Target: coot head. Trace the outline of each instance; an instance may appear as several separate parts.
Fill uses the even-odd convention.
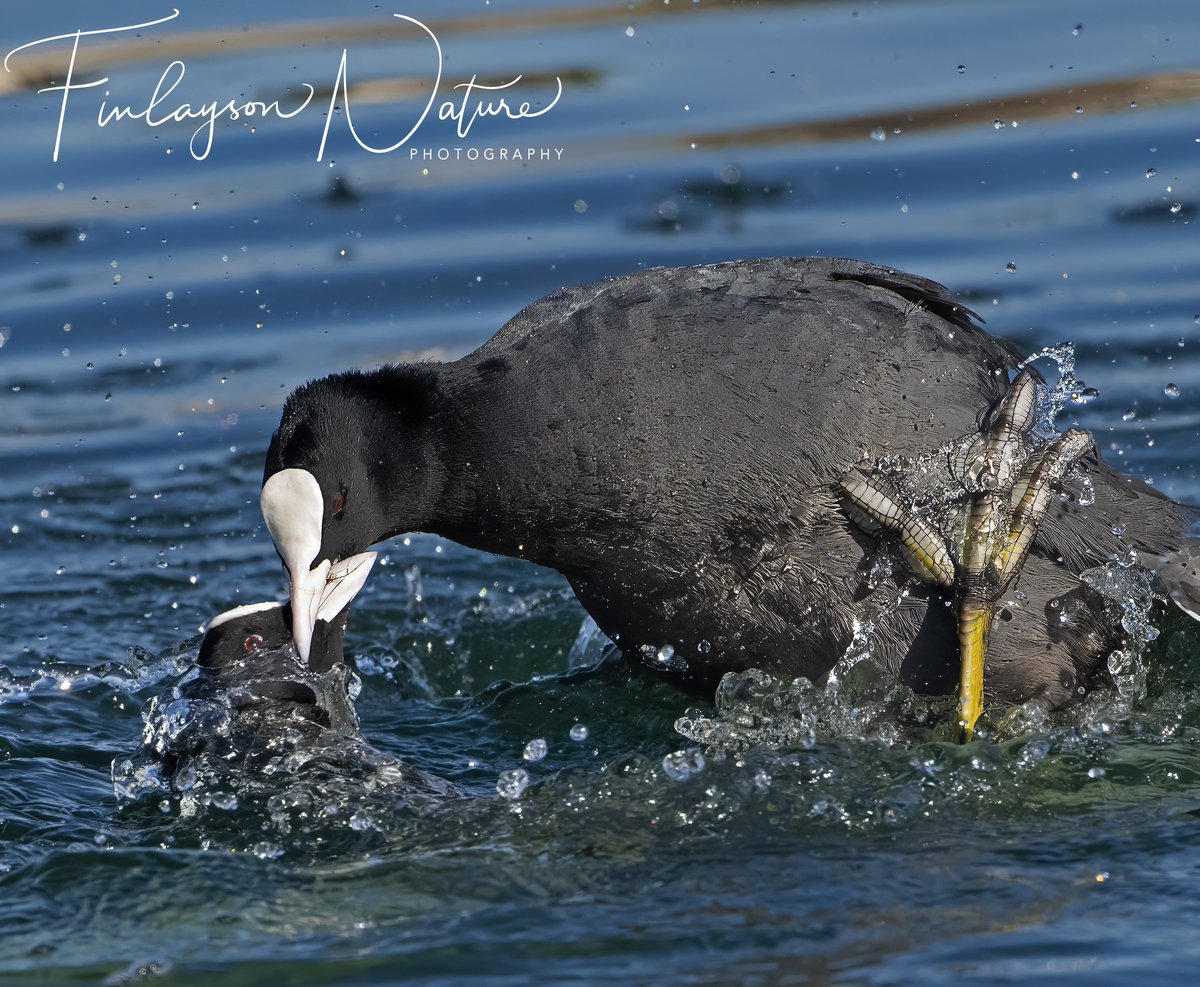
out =
[[[232,679],[247,671],[254,672],[265,660],[264,656],[275,656],[276,664],[281,664],[283,658],[295,666],[298,655],[293,649],[292,614],[290,604],[285,600],[242,605],[216,616],[206,625],[196,664],[219,678]],[[304,664],[307,671],[321,673],[343,662],[343,638],[349,610],[348,605],[331,618],[319,620],[315,626],[308,659]]]
[[[293,636],[300,655],[307,660],[315,624],[338,613],[361,588],[375,556],[362,554],[368,546],[404,531],[420,530],[437,500],[441,471],[431,448],[436,435],[436,387],[433,377],[418,366],[333,375],[298,388],[289,398],[267,453],[261,501],[263,516],[289,577]]]

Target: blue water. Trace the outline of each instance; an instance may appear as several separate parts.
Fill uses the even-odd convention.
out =
[[[197,628],[214,613],[282,591],[279,566],[257,509],[261,459],[285,394],[306,379],[387,360],[455,357],[481,343],[511,315],[552,288],[656,265],[776,254],[850,255],[947,283],[990,327],[1028,350],[1073,341],[1078,375],[1101,395],[1067,412],[1094,431],[1107,458],[1177,498],[1200,502],[1200,24],[1191,2],[187,2],[168,24],[82,42],[77,82],[110,81],[70,93],[58,161],[52,162],[61,94],[36,89],[62,82],[67,48],[40,46],[14,56],[0,77],[0,980],[6,983],[1191,983],[1199,960],[1193,905],[1200,870],[1200,666],[1194,637],[1168,628],[1138,694],[1098,696],[1087,710],[998,725],[990,740],[965,749],[921,728],[921,702],[854,682],[805,692],[764,685],[766,697],[718,707],[633,674],[622,664],[597,664],[582,614],[561,577],[425,536],[392,542],[356,606],[349,641],[366,741],[388,756],[455,782],[467,793],[429,808],[385,786],[254,780],[233,803],[198,789],[190,803],[177,792],[117,800],[111,769],[140,750],[144,706],[167,696],[194,660]],[[562,97],[538,118],[477,120],[464,140],[433,114],[392,154],[368,154],[350,138],[339,101],[323,161],[316,160],[343,48],[359,137],[378,146],[394,143],[418,120],[437,68],[432,42],[393,11],[425,21],[445,55],[442,95],[473,75],[545,108],[562,79]],[[144,108],[165,68],[177,57],[187,74],[165,103],[277,99],[290,106],[313,84],[314,104],[297,118],[219,121],[205,161],[188,146],[196,124],[96,126],[99,103]],[[60,0],[0,18],[3,51],[54,34],[157,20],[172,8],[142,0],[107,7]],[[704,769],[685,774],[665,756],[694,748],[687,723],[733,724],[772,709],[772,688],[803,711],[814,731],[779,747],[768,732],[704,752]],[[534,784],[515,801],[496,794],[500,773],[524,767]],[[551,148],[552,160],[484,160],[483,149]],[[480,149],[480,160],[437,160],[437,148]],[[544,760],[522,756],[528,740],[548,742]]]

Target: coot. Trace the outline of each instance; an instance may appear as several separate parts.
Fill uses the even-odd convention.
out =
[[[166,697],[150,700],[141,760],[126,770],[126,777],[140,779],[151,776],[196,801],[202,792],[234,791],[242,798],[257,794],[272,802],[294,784],[305,802],[318,796],[329,806],[353,802],[373,793],[386,794],[389,804],[422,805],[463,794],[454,785],[373,748],[363,739],[352,699],[353,675],[343,660],[342,642],[349,610],[349,600],[338,612],[321,616],[314,627],[307,661],[302,660],[293,644],[291,607],[287,601],[250,604],[226,612],[210,621],[200,645],[196,668]],[[374,557],[371,553],[355,574],[341,583],[340,592],[351,598],[365,579]]]
[[[1102,463],[1084,433],[1039,434],[1031,412],[1041,385],[1011,344],[987,334],[940,284],[852,259],[775,258],[645,272],[555,292],[522,310],[481,347],[459,360],[331,374],[292,392],[266,455],[263,514],[290,576],[297,643],[306,654],[313,620],[365,547],[397,534],[424,530],[485,551],[526,559],[563,572],[586,610],[616,643],[682,683],[709,689],[723,673],[751,668],[818,678],[859,638],[882,667],[922,692],[950,692],[959,676],[959,638],[984,674],[990,701],[1070,703],[1096,683],[1124,632],[1089,571],[1137,554],[1163,594],[1199,614],[1200,588],[1189,532],[1195,513]],[[963,726],[969,731],[981,697],[963,666]]]

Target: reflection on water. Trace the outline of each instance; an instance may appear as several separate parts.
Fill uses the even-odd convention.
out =
[[[798,123],[779,123],[726,132],[693,136],[688,141],[706,149],[778,144],[838,142],[860,139],[865,134],[880,142],[898,134],[919,135],[931,131],[965,127],[974,128],[986,122],[995,130],[1029,124],[1035,121],[1091,113],[1126,112],[1200,100],[1200,76],[1193,72],[1176,73],[1104,81],[1063,90],[1061,86],[1031,92],[995,96],[982,103],[958,102],[949,105],[878,111],[853,117]],[[674,138],[678,144],[687,138]]]
[[[464,796],[418,807],[347,774],[325,819],[310,778],[279,785],[259,774],[236,807],[215,789],[191,807],[169,786],[117,807],[110,773],[186,683],[196,628],[213,613],[281,590],[278,563],[256,508],[264,447],[288,389],[331,368],[462,354],[547,290],[645,266],[806,253],[863,257],[938,279],[1028,352],[1073,339],[1078,372],[1100,397],[1067,405],[1063,421],[1093,430],[1107,459],[1183,500],[1200,500],[1193,446],[1200,428],[1195,54],[1200,38],[1191,5],[980,3],[406,3],[396,9],[430,25],[446,51],[445,83],[523,79],[523,93],[562,102],[536,120],[482,120],[460,141],[451,122],[429,121],[406,154],[367,155],[336,119],[327,160],[314,160],[342,48],[349,48],[355,125],[381,142],[429,99],[434,54],[386,9],[337,12],[305,0],[287,7],[191,6],[169,25],[80,47],[79,80],[110,76],[111,101],[146,100],[172,58],[188,63],[178,99],[279,99],[309,81],[324,104],[292,121],[222,121],[206,162],[186,153],[195,124],[94,126],[99,90],[74,93],[59,164],[50,163],[59,100],[34,91],[65,71],[66,46],[23,52],[0,77],[0,407],[0,536],[7,578],[0,585],[0,962],[8,978],[118,980],[155,967],[186,983],[273,973],[361,983],[405,975],[434,983],[486,968],[498,981],[919,982],[1034,980],[1065,970],[1188,982],[1200,957],[1183,908],[1199,856],[1196,635],[1160,614],[1144,685],[1095,692],[1084,707],[1051,716],[1031,707],[994,718],[989,739],[964,749],[942,741],[943,707],[849,670],[831,684],[728,680],[715,704],[676,693],[609,660],[559,576],[421,535],[389,545],[356,610],[350,644],[364,688],[356,703],[369,749],[457,785]],[[53,33],[165,15],[139,0],[117,14],[74,2],[8,11],[0,32],[3,51]],[[441,147],[563,147],[561,161],[422,160]],[[496,784],[520,769],[531,784],[509,800]]]

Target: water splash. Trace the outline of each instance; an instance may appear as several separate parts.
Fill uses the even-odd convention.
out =
[[[1031,355],[1018,366],[1018,371],[1041,360],[1051,360],[1057,367],[1057,380],[1048,386],[1039,388],[1039,397],[1037,421],[1034,427],[1034,435],[1043,441],[1056,438],[1059,433],[1056,427],[1057,419],[1069,404],[1083,405],[1098,397],[1099,392],[1075,376],[1076,359],[1074,343],[1068,341],[1047,347]]]
[[[954,703],[953,697],[923,697],[891,679],[869,658],[871,633],[867,628],[820,684],[805,678],[776,677],[756,669],[725,675],[718,688],[714,716],[693,709],[675,722],[676,732],[710,750],[741,751],[762,747],[784,750],[812,750],[821,738],[863,741],[889,748],[937,736],[939,728],[949,739],[953,729]]]
[[[706,766],[706,761],[700,750],[692,749],[675,751],[665,756],[662,761],[662,769],[668,778],[677,782],[684,781],[703,772]]]
[[[344,664],[317,675],[297,666],[288,652],[269,652],[218,672],[186,668],[164,692],[149,697],[142,708],[143,734],[139,750],[115,757],[110,768],[114,793],[125,812],[151,805],[181,828],[182,837],[209,847],[224,834],[234,846],[270,859],[308,845],[389,832],[397,811],[435,804],[460,794],[454,786],[375,749],[362,738],[351,702],[358,686],[357,676]],[[244,844],[245,833],[256,833],[253,845]]]
[[[1125,646],[1113,652],[1108,659],[1107,667],[1117,693],[1127,708],[1143,697],[1146,690],[1147,666],[1145,655],[1147,646],[1160,635],[1150,620],[1157,599],[1151,574],[1133,560],[1126,562],[1114,561],[1081,573],[1079,579],[1102,596],[1125,632]]]
[[[517,768],[501,773],[497,781],[496,788],[498,794],[503,798],[509,801],[515,801],[521,798],[531,783],[530,774],[523,768]]]

